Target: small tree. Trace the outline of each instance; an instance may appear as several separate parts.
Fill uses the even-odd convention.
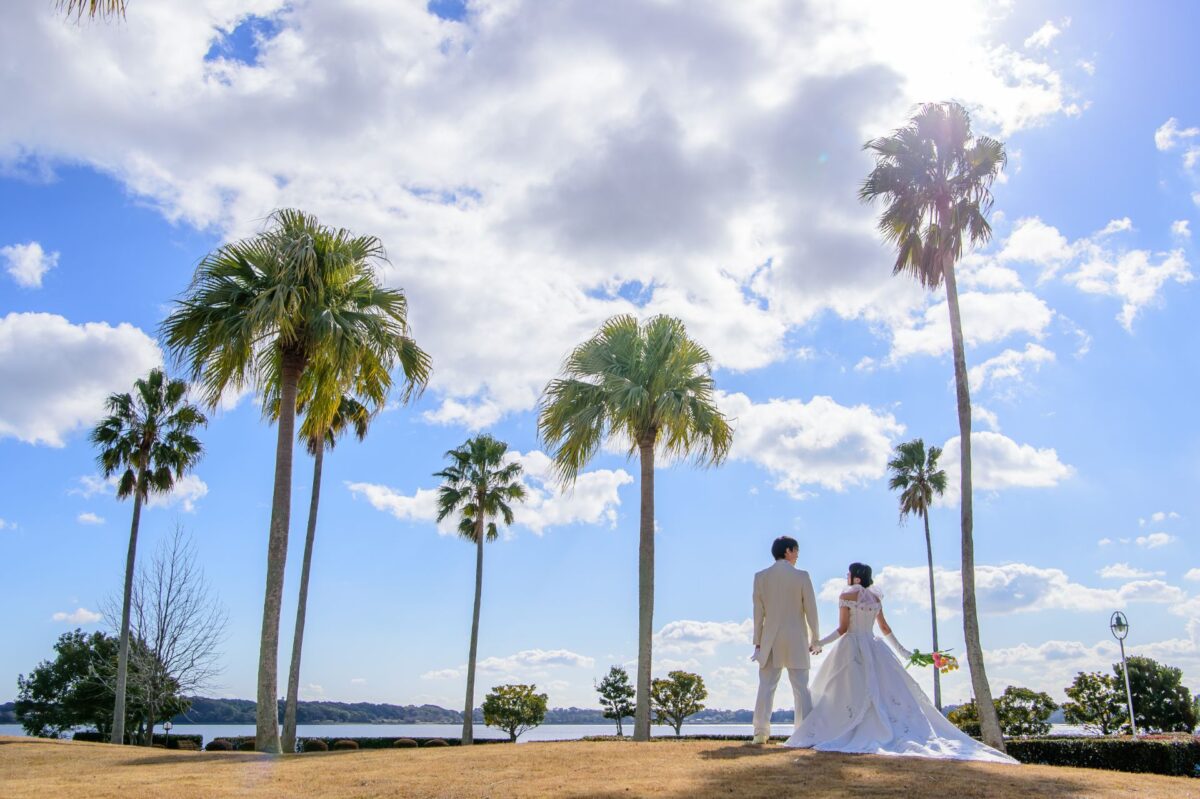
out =
[[[148,567],[139,567],[131,599],[131,632],[138,645],[130,654],[130,684],[135,685],[144,709],[147,728],[152,732],[154,725],[185,711],[174,698],[197,693],[211,686],[212,679],[219,673],[220,645],[224,637],[227,616],[197,563],[194,546],[182,526],[177,525],[172,534],[161,542]],[[112,599],[103,610],[107,621],[115,630],[120,620],[118,604]],[[146,735],[145,742],[148,746],[154,737]]]
[[[76,727],[92,727],[105,736],[111,733],[119,643],[117,638],[98,631],[90,634],[78,629],[61,635],[55,645],[55,659],[42,661],[28,676],[18,675],[18,695],[13,710],[28,735],[56,738]],[[134,679],[125,708],[127,729],[133,737],[141,737],[145,711],[143,699]],[[136,660],[131,661],[131,678],[143,654],[141,642],[135,640],[130,649]],[[176,696],[171,696],[171,703],[187,702]]]
[[[1195,728],[1197,720],[1191,694],[1181,683],[1182,674],[1180,669],[1163,665],[1148,657],[1136,656],[1128,658],[1130,688],[1133,700],[1133,706],[1138,728],[1142,731],[1175,731],[1190,732]],[[1124,685],[1124,673],[1120,663],[1113,666],[1117,685]],[[1124,728],[1128,732],[1127,719]]]
[[[1003,734],[1009,737],[1043,735],[1051,729],[1049,717],[1058,706],[1048,694],[1016,686],[1009,686],[1000,697],[993,702]],[[970,736],[981,738],[981,727],[976,700],[972,700],[948,713],[948,720]]]
[[[1079,672],[1071,685],[1064,690],[1070,700],[1062,705],[1067,723],[1080,725],[1092,732],[1107,735],[1116,732],[1127,717],[1123,687],[1111,674]]]
[[[1017,686],[1008,686],[995,704],[1000,721],[1001,729],[1006,737],[1043,735],[1049,732],[1051,728],[1049,721],[1051,715],[1058,706],[1048,694]]]
[[[634,714],[635,708],[633,701],[635,691],[630,681],[628,673],[622,666],[612,666],[606,677],[595,687],[600,697],[604,717],[615,720],[618,736],[623,736],[622,720],[626,717],[630,717]]]
[[[508,732],[511,741],[515,742],[521,734],[540,725],[544,720],[547,712],[548,694],[536,694],[536,685],[512,684],[494,687],[486,697],[482,705],[484,724]]]
[[[700,703],[707,698],[707,692],[702,677],[696,674],[678,670],[669,672],[667,679],[654,679],[651,688],[651,701],[656,721],[660,723],[666,723],[673,727],[678,737],[681,733],[681,727],[687,717],[699,712],[706,707]]]

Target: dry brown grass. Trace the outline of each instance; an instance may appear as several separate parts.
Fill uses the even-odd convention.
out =
[[[1007,766],[829,754],[719,742],[560,742],[436,749],[335,752],[276,757],[246,753],[182,752],[0,736],[0,794],[6,799],[47,799],[51,797],[86,797],[90,799],[172,799],[238,797],[327,797],[334,799],[390,797],[654,797],[662,799],[720,796],[773,798],[795,796],[848,797],[1023,797],[1160,797],[1173,799],[1192,794],[1200,784],[1186,778],[1040,766]]]

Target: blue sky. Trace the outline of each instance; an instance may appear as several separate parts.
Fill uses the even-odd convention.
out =
[[[1107,669],[1115,655],[1106,620],[1118,608],[1131,618],[1130,650],[1181,667],[1192,690],[1200,690],[1200,551],[1195,543],[1200,447],[1194,416],[1200,161],[1195,10],[1183,2],[1146,12],[1119,3],[931,3],[921,16],[820,4],[792,7],[658,4],[360,3],[351,9],[212,0],[132,6],[126,23],[74,26],[39,6],[15,10],[0,42],[13,56],[0,83],[0,208],[0,609],[8,621],[0,662],[0,701],[72,626],[103,627],[95,612],[120,587],[131,507],[99,484],[86,432],[105,397],[161,361],[155,330],[203,255],[226,240],[255,232],[274,207],[303,206],[330,223],[380,235],[391,255],[384,279],[407,290],[416,339],[434,356],[434,382],[420,401],[382,414],[365,443],[345,442],[327,458],[304,659],[305,698],[460,704],[475,565],[469,545],[437,531],[429,499],[444,452],[480,429],[505,439],[525,462],[534,499],[486,556],[480,682],[537,681],[558,705],[593,705],[592,680],[636,656],[637,466],[606,450],[566,496],[549,476],[534,425],[536,397],[567,351],[613,313],[676,313],[714,354],[721,404],[738,425],[732,459],[718,469],[662,468],[657,477],[656,673],[682,665],[706,676],[715,707],[750,707],[749,584],[776,534],[793,534],[823,597],[823,628],[834,623],[833,585],[851,559],[872,563],[900,640],[928,647],[923,545],[917,524],[900,527],[882,470],[891,446],[916,435],[943,446],[953,469],[957,429],[944,303],[890,274],[890,259],[853,192],[870,166],[859,145],[901,123],[913,102],[957,97],[972,108],[977,128],[1006,140],[1011,164],[996,192],[995,241],[960,265],[976,413],[976,545],[984,641],[993,688],[1025,684],[1059,696],[1075,671]],[[144,515],[140,554],[145,560],[176,523],[188,529],[231,624],[215,695],[253,697],[275,435],[246,396],[213,413],[196,477]],[[957,508],[952,497],[932,515],[943,643],[959,652]],[[312,461],[296,457],[294,529],[303,524]],[[283,627],[290,631],[302,535],[293,535]],[[969,695],[964,671],[946,682],[948,701]]]

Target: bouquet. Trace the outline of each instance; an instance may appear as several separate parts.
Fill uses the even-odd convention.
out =
[[[937,651],[930,653],[923,653],[918,650],[914,650],[908,662],[906,667],[918,666],[923,668],[932,666],[944,674],[959,668],[957,659],[946,651]]]

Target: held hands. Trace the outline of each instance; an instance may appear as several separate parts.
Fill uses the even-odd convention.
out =
[[[809,651],[811,655],[818,655],[822,653],[822,647],[818,644],[813,644],[809,646]]]
[[[755,645],[753,654],[750,656],[750,660],[756,662],[760,661],[761,655],[761,648],[759,645]]]

